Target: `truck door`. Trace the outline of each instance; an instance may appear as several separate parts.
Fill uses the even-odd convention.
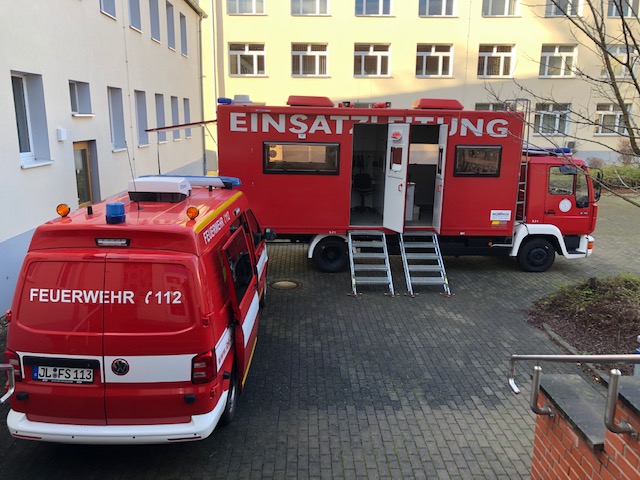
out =
[[[235,334],[237,373],[242,385],[244,385],[257,339],[259,306],[259,301],[256,270],[252,260],[251,247],[245,235],[244,229],[239,228],[233,234],[223,248],[228,284],[235,322]]]
[[[258,288],[260,299],[264,295],[266,283],[268,257],[265,238],[262,232],[255,216],[251,210],[245,211],[246,221],[244,224],[247,230],[247,235],[250,235],[253,240],[253,245],[255,256],[255,261],[257,269],[258,280]]]
[[[383,216],[383,225],[384,227],[397,232],[403,232],[405,215],[406,189],[406,183],[409,152],[409,133],[410,125],[406,124],[389,124],[387,133],[388,137],[386,154],[385,189]]]
[[[591,204],[589,194],[589,184],[585,173],[573,166],[567,165],[549,166],[548,186],[545,198],[544,223],[557,226],[564,235],[584,234],[590,232],[591,222]]]
[[[433,218],[433,222],[432,224],[436,233],[440,234],[443,201],[445,172],[446,154],[448,131],[448,126],[445,124],[440,125],[438,153],[438,161],[436,169],[436,175],[434,201]]]
[[[91,425],[105,425],[105,408],[102,360],[103,303],[100,298],[104,290],[105,255],[71,251],[61,253],[52,251],[44,253],[36,252],[29,253],[26,259],[17,295],[8,347],[20,355],[23,362],[24,374],[20,389],[28,394],[28,402],[11,399],[14,410],[25,413],[34,421]]]

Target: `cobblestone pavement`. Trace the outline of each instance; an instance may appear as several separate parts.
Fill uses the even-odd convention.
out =
[[[519,365],[517,380],[524,394],[513,395],[506,382],[509,356],[514,353],[563,353],[544,333],[525,323],[525,311],[534,301],[559,286],[591,277],[606,277],[626,270],[640,275],[636,243],[640,237],[640,210],[618,199],[607,196],[601,200],[595,252],[589,260],[572,262],[559,257],[550,271],[542,274],[523,273],[512,258],[446,258],[446,264],[453,295],[450,299],[438,294],[438,288],[422,287],[417,297],[386,297],[379,290],[363,288],[364,296],[351,298],[349,274],[319,274],[307,263],[305,245],[272,244],[269,280],[295,280],[301,286],[293,290],[270,289],[251,372],[234,421],[202,442],[164,446],[67,446],[15,440],[5,430],[6,406],[0,407],[0,478],[27,479],[111,478],[120,479],[335,478],[529,478],[534,418],[528,407],[530,365]],[[544,372],[577,371],[575,366],[545,364]],[[396,276],[395,287],[403,292],[403,278]],[[393,269],[400,274],[401,263],[394,258]]]

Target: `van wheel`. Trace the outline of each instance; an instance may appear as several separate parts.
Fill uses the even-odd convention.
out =
[[[328,273],[334,273],[342,271],[346,269],[348,262],[347,244],[341,237],[324,237],[316,246],[313,253],[313,260],[319,270]]]
[[[235,414],[237,408],[238,394],[238,379],[235,366],[230,379],[227,399],[224,410],[220,419],[221,426],[228,425],[232,420]]]
[[[553,245],[547,240],[543,238],[536,238],[529,241],[522,245],[518,254],[517,259],[520,266],[523,271],[534,272],[543,272],[549,269],[553,263],[555,258],[555,251]]]

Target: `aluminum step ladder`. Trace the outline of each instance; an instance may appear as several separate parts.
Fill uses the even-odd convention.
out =
[[[391,296],[395,295],[390,265],[385,232],[374,230],[357,230],[348,232],[348,246],[351,275],[352,293],[354,296],[358,296],[357,286],[362,285],[387,285]]]
[[[413,285],[433,285],[442,286],[446,295],[451,296],[444,264],[438,242],[436,233],[431,231],[409,231],[399,235],[399,242],[407,287],[409,295],[414,296]]]

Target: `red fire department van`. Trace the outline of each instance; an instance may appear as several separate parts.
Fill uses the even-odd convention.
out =
[[[465,111],[457,100],[419,99],[411,109],[396,109],[383,104],[362,107],[346,102],[336,105],[326,97],[291,96],[287,106],[268,106],[220,100],[218,111],[219,172],[225,175],[243,175],[243,189],[256,203],[256,213],[278,232],[279,238],[309,242],[308,255],[322,271],[341,271],[349,264],[347,242],[349,232],[380,230],[390,233],[436,232],[443,255],[508,255],[516,257],[522,269],[529,271],[547,271],[557,253],[571,259],[588,257],[592,251],[599,190],[583,161],[573,158],[568,151],[523,150],[524,116],[523,111]]]
[[[241,183],[234,178],[149,176],[130,181],[128,194],[70,213],[66,206],[58,207],[61,217],[37,228],[25,258],[10,311],[5,363],[12,366],[10,404],[7,427],[16,438],[69,443],[169,443],[207,438],[218,423],[229,422],[235,412],[237,397],[244,386],[256,344],[260,304],[265,300],[268,256],[264,240],[274,237],[271,229],[261,230],[245,195],[234,187]]]

